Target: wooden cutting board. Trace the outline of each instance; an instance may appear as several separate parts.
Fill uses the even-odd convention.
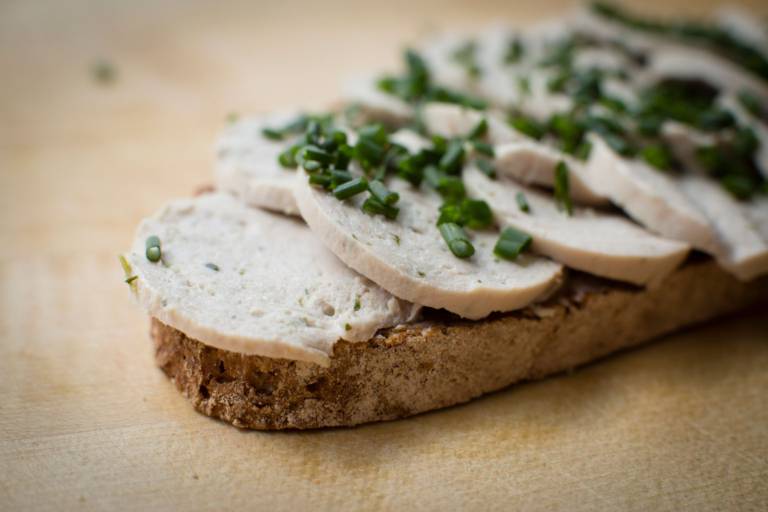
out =
[[[0,445],[0,510],[300,510],[419,509],[550,510],[768,510],[768,320],[764,310],[703,327],[549,380],[518,386],[465,405],[397,422],[330,431],[291,433],[242,432],[196,413],[154,366],[145,320],[124,286],[116,254],[128,246],[136,223],[171,197],[185,195],[210,179],[213,140],[229,112],[249,113],[294,105],[320,107],[335,99],[341,75],[396,65],[400,46],[438,27],[468,28],[503,19],[523,23],[561,11],[564,3],[466,2],[294,2],[235,4],[184,2],[17,1],[0,4]],[[659,12],[700,13],[705,3],[657,0]],[[114,82],[105,85],[93,80],[92,65],[105,58],[117,69]]]

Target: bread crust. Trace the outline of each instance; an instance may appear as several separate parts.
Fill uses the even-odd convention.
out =
[[[199,412],[231,423],[238,427],[264,430],[321,428],[396,419],[460,403],[521,381],[541,378],[591,361],[621,349],[631,347],[681,328],[735,311],[757,302],[768,301],[768,277],[746,283],[740,282],[709,261],[688,262],[654,288],[640,289],[579,275],[569,280],[568,287],[545,304],[479,321],[467,321],[435,311],[422,322],[383,331],[366,342],[337,341],[329,368],[304,362],[241,354],[207,346],[152,318],[151,327],[157,363]]]

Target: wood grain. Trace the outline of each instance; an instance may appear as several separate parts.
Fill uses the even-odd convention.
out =
[[[299,104],[317,108],[335,99],[341,75],[395,65],[399,46],[437,27],[467,28],[502,19],[521,23],[559,12],[567,3],[463,2],[281,2],[277,3],[103,2],[78,0],[67,2],[3,2],[0,7],[0,393],[0,510],[216,510],[242,508],[265,510],[441,509],[530,510],[765,510],[768,506],[768,319],[762,310],[704,327],[556,378],[507,390],[463,406],[396,422],[351,429],[301,433],[246,433],[196,414],[153,364],[146,322],[122,282],[116,254],[128,246],[135,223],[171,197],[183,195],[210,178],[213,140],[228,111],[255,112]],[[114,62],[119,76],[108,87],[94,82],[89,69],[99,57]],[[700,13],[714,2],[653,1],[658,12]]]

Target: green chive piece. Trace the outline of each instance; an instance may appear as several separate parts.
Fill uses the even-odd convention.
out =
[[[394,205],[399,199],[399,194],[389,190],[380,180],[374,180],[369,183],[369,190],[374,197],[381,202],[387,205]]]
[[[468,227],[474,229],[482,229],[490,226],[493,222],[493,214],[488,204],[484,200],[464,199],[461,204],[462,213],[464,218],[463,224]]]
[[[438,165],[440,169],[449,174],[456,174],[461,168],[464,156],[464,148],[462,140],[452,140],[448,145],[447,150],[441,158]]]
[[[478,159],[476,162],[478,169],[491,179],[495,179],[496,177],[495,168],[492,162],[486,159]]]
[[[318,185],[324,188],[329,188],[332,183],[332,178],[327,174],[320,173],[316,173],[310,175],[308,180],[311,185]]]
[[[147,237],[145,244],[146,249],[148,249],[151,247],[156,247],[160,248],[161,244],[159,237],[155,235],[154,235]]]
[[[360,298],[361,297],[357,296],[354,303],[354,311],[359,311],[361,308],[361,303]]]
[[[220,271],[220,267],[214,263],[209,262],[205,264],[205,267],[217,272]]]
[[[525,48],[522,42],[518,37],[513,37],[509,42],[503,58],[504,64],[513,64],[521,60],[525,52]]]
[[[345,170],[341,170],[331,169],[330,173],[332,180],[332,185],[335,187],[347,182],[348,182],[355,178],[352,174]]]
[[[155,263],[160,261],[162,255],[160,246],[151,246],[146,249],[146,258],[151,262]]]
[[[563,161],[559,161],[555,168],[555,173],[554,194],[558,207],[561,211],[565,211],[568,216],[572,215],[573,211],[573,206],[569,188],[569,170],[567,164]]]
[[[399,208],[384,204],[373,196],[369,196],[363,203],[361,209],[369,215],[381,215],[393,221],[399,213]]]
[[[522,191],[518,191],[515,197],[519,208],[521,212],[530,213],[530,206],[525,195]]]
[[[99,60],[93,64],[91,72],[95,81],[101,84],[107,85],[116,81],[117,75],[117,71],[114,65],[108,61],[104,60]]]
[[[484,142],[478,141],[473,141],[472,144],[473,148],[479,153],[491,158],[495,157],[495,152],[494,147],[490,144]]]
[[[641,152],[641,155],[644,161],[650,165],[660,170],[665,171],[672,170],[674,163],[674,158],[669,148],[663,144],[660,143],[656,144],[650,144],[644,147]]]
[[[333,192],[335,197],[340,200],[344,200],[363,192],[368,188],[368,183],[366,179],[362,177],[360,177],[344,183],[336,187]]]
[[[351,325],[349,323],[345,323],[345,331],[348,331],[352,329]]]
[[[266,127],[261,130],[262,135],[266,138],[272,140],[278,141],[283,139],[285,134],[282,130],[277,129],[268,127]]]
[[[763,117],[764,108],[760,99],[749,90],[740,90],[737,96],[737,99],[746,110],[755,117],[759,118]]]
[[[321,169],[322,165],[320,162],[312,160],[304,160],[303,165],[302,165],[305,170],[310,173],[316,172],[317,171]]]
[[[446,200],[456,200],[462,198],[467,194],[461,178],[454,176],[441,176],[438,180],[437,190]]]
[[[304,161],[309,160],[316,161],[322,164],[327,165],[331,164],[333,160],[333,156],[329,153],[319,147],[310,145],[304,147],[302,157]]]
[[[509,260],[514,260],[524,251],[529,247],[532,241],[532,237],[526,233],[522,232],[510,227],[503,230],[494,248],[494,254],[502,258]]]
[[[137,279],[138,279],[138,276],[134,275],[125,279],[125,283],[130,285],[131,284]]]
[[[485,136],[488,130],[488,123],[486,118],[482,118],[472,129],[467,135],[466,138],[470,140],[478,139],[479,138]]]
[[[438,228],[442,236],[452,253],[457,257],[462,259],[471,257],[474,254],[475,250],[462,227],[457,224],[448,222],[439,225]]]

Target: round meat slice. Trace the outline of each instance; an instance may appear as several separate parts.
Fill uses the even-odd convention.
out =
[[[601,193],[608,197],[631,217],[650,230],[669,238],[687,242],[692,246],[710,253],[715,253],[720,245],[709,221],[679,188],[678,183],[673,179],[639,161],[626,159],[614,152],[600,136],[590,135],[589,139],[592,146],[589,159],[584,167],[588,174],[590,181],[599,187]]]
[[[400,125],[409,121],[413,115],[413,110],[407,103],[395,96],[382,91],[377,87],[376,78],[369,76],[361,76],[348,79],[343,85],[342,96],[345,102],[361,109],[366,120],[379,121],[393,125]]]
[[[139,301],[151,316],[210,346],[247,354],[307,361],[327,366],[336,340],[364,341],[373,336],[377,330],[409,321],[418,311],[418,306],[398,299],[347,267],[327,249],[300,220],[249,207],[226,193],[214,193],[193,198],[173,201],[139,226],[131,250],[126,256],[126,272],[136,277],[130,281]],[[147,238],[154,235],[160,239],[162,259],[156,262],[147,260],[145,245]]]
[[[422,115],[428,131],[446,137],[459,137],[467,135],[482,119],[486,119],[488,126],[487,140],[495,146],[494,166],[497,174],[512,177],[522,182],[550,187],[554,185],[554,170],[559,161],[564,160],[571,168],[571,190],[573,199],[580,203],[597,206],[609,204],[609,200],[590,185],[581,164],[571,157],[555,149],[538,142],[518,132],[504,122],[496,115],[449,104],[431,103],[424,107]]]
[[[470,259],[459,259],[450,252],[436,226],[441,199],[428,190],[417,190],[400,180],[392,180],[389,187],[400,194],[399,215],[394,221],[378,216],[369,216],[360,209],[363,193],[345,201],[339,201],[332,195],[309,185],[306,179],[300,179],[296,189],[297,203],[304,219],[315,234],[345,263],[400,298],[435,308],[442,308],[469,319],[483,318],[493,312],[518,309],[546,296],[558,286],[562,272],[562,266],[545,258],[525,255],[514,262],[500,260],[492,253],[499,234],[491,232],[476,232],[470,235],[476,252]]]
[[[513,227],[532,236],[532,247],[533,251],[550,257],[566,266],[600,276],[641,285],[658,282],[675,269],[684,259],[688,252],[687,244],[655,236],[620,216],[599,213],[587,208],[575,208],[571,216],[559,210],[552,197],[530,189],[505,179],[492,180],[475,168],[471,167],[464,171],[464,180],[469,194],[488,203],[500,225]],[[517,201],[518,194],[522,194],[529,208],[527,212],[521,210]]]
[[[215,170],[215,181],[218,189],[228,191],[250,205],[290,215],[298,215],[293,193],[293,184],[296,179],[296,171],[281,166],[278,161],[279,154],[291,144],[292,138],[277,141],[266,138],[261,131],[266,127],[278,128],[295,119],[298,113],[281,113],[262,117],[246,118],[235,122],[228,126],[219,139],[217,147]]]

